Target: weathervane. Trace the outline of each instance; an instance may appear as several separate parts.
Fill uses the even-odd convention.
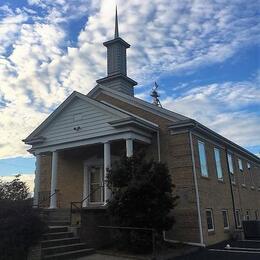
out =
[[[159,107],[162,107],[161,103],[159,99],[160,96],[157,90],[159,86],[158,85],[155,81],[154,84],[154,85],[150,94],[151,97],[153,97],[153,104]]]

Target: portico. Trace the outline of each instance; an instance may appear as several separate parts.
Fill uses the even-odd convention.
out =
[[[36,161],[34,205],[41,205],[41,197],[42,192],[48,192],[50,201],[45,203],[49,208],[54,209],[58,207],[69,207],[70,201],[80,201],[87,197],[89,198],[83,202],[83,207],[98,205],[105,205],[107,200],[111,198],[111,192],[107,186],[106,175],[112,164],[125,154],[128,158],[134,155],[134,146],[136,150],[144,148],[152,142],[153,134],[155,132],[150,129],[142,135],[139,128],[139,133],[134,133],[137,131],[132,131],[128,133],[99,138],[96,140],[88,140],[88,144],[82,144],[86,141],[82,141],[80,146],[76,146],[72,143],[66,144],[60,144],[55,147],[48,147],[35,150]],[[49,156],[49,172],[51,173],[49,177],[49,192],[45,190],[41,184],[41,175],[46,174],[41,167],[41,157]],[[82,187],[79,186],[81,182]],[[71,193],[71,199],[69,195]],[[74,176],[69,176],[69,174]]]

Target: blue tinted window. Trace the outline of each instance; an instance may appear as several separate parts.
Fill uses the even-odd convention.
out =
[[[207,162],[206,159],[205,146],[203,142],[199,141],[198,143],[199,151],[200,164],[201,172],[202,176],[208,176]]]
[[[218,179],[223,179],[223,177],[221,163],[220,150],[216,148],[214,148],[214,152],[215,160],[216,170]]]

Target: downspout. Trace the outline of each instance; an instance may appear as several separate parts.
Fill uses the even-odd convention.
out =
[[[199,195],[197,178],[196,171],[194,155],[194,152],[192,138],[191,131],[189,131],[189,135],[191,152],[192,157],[193,173],[195,188],[196,199],[198,215],[199,224],[200,238],[200,243],[190,242],[186,242],[168,239],[166,237],[166,233],[167,232],[163,231],[163,237],[164,241],[169,242],[176,243],[180,243],[180,242],[184,244],[192,245],[196,246],[205,247],[203,235],[202,224],[200,208],[200,202]],[[194,129],[196,127],[195,125]]]
[[[230,175],[230,169],[228,159],[228,152],[226,146],[225,148],[225,153],[227,166],[228,172],[228,177],[230,186],[231,194],[232,203],[233,213],[234,221],[236,230],[237,229],[238,229],[236,217],[235,208],[234,196],[232,183]]]
[[[197,176],[196,171],[194,155],[193,142],[191,131],[189,131],[190,146],[192,158],[193,173],[195,188],[196,199],[198,215],[199,225],[200,239],[200,243],[205,246],[204,241],[203,234],[202,223],[200,207],[200,200],[198,186]]]

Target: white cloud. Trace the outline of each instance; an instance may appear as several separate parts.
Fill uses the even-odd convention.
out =
[[[26,154],[27,147],[21,141],[61,102],[75,89],[86,94],[95,84],[95,80],[106,75],[106,54],[102,42],[109,39],[113,36],[114,17],[114,3],[106,0],[80,0],[76,1],[54,0],[28,0],[29,6],[13,10],[10,6],[4,5],[0,6],[1,17],[0,26],[0,133],[0,157],[8,157]],[[172,1],[168,0],[144,1],[135,0],[129,1],[118,0],[119,11],[120,33],[124,39],[133,45],[129,52],[129,75],[138,80],[142,84],[156,78],[164,73],[180,73],[209,63],[220,62],[231,56],[240,48],[257,40],[258,27],[253,15],[257,5],[254,1],[238,1],[234,2],[218,1]],[[217,93],[213,84],[206,90],[214,94],[206,94],[207,99],[217,95],[227,96],[229,100],[240,98],[240,103],[247,104],[252,103],[252,97],[256,95],[253,88],[242,95],[225,92],[224,88],[233,87],[229,84],[223,87],[221,94]],[[86,24],[79,33],[76,44],[71,44],[69,34],[69,22],[87,16]],[[187,97],[180,97],[179,108],[184,105],[190,95],[199,100],[201,95],[205,106],[207,101],[203,99],[206,89],[197,93],[187,93]],[[240,106],[237,102],[231,109],[231,119],[236,117],[236,109]],[[218,116],[219,125],[225,121],[225,116]],[[193,116],[198,117],[200,113],[198,108]],[[208,122],[210,115],[206,114],[204,122]],[[212,113],[217,111],[217,104],[212,109]],[[253,113],[250,120],[255,120]],[[40,9],[45,11],[36,13]],[[176,110],[175,106],[171,107]]]
[[[220,134],[243,146],[255,146],[260,144],[260,128],[259,130],[260,115],[259,111],[252,112],[247,108],[250,106],[255,106],[260,107],[260,90],[258,86],[258,82],[229,82],[214,84],[198,87],[186,92],[184,92],[182,96],[177,98],[169,97],[161,101],[164,107],[192,118],[204,124],[208,127],[214,130]]]
[[[32,193],[34,189],[34,174],[20,174],[22,175],[18,178],[22,181],[25,182],[29,189],[29,192]],[[0,176],[0,180],[5,181],[3,182],[8,182],[12,181],[15,177],[16,176]]]

